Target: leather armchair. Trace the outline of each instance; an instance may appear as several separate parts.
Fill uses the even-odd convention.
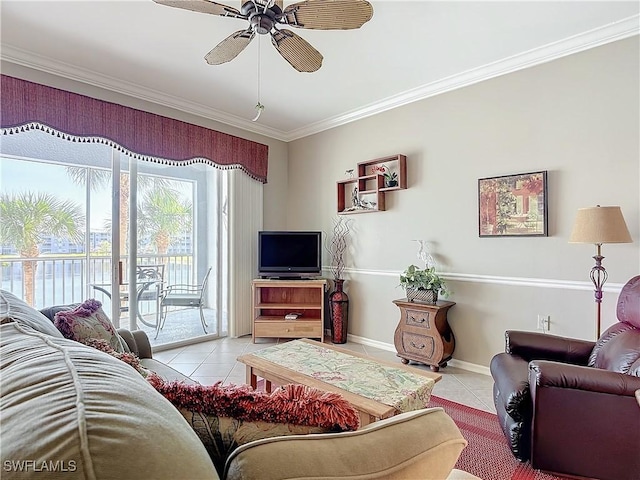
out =
[[[494,399],[500,423],[514,455],[521,461],[531,460],[532,468],[572,476],[616,480],[637,479],[640,472],[640,407],[635,397],[635,391],[640,388],[640,275],[630,280],[620,292],[617,309],[618,322],[605,331],[597,342],[592,342],[530,332],[506,331],[506,351],[495,356],[491,363],[491,372],[494,379]]]

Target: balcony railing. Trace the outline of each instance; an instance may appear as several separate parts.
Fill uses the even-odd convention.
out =
[[[90,285],[95,284],[109,284],[111,280],[111,258],[106,256],[89,256],[78,254],[69,254],[65,255],[46,255],[30,258],[11,256],[0,256],[0,274],[2,289],[9,291],[21,298],[26,298],[23,279],[23,267],[27,261],[36,268],[32,286],[27,286],[32,290],[33,306],[38,309],[48,306],[76,303],[99,296]],[[194,262],[193,255],[180,255],[143,255],[138,257],[137,265],[165,264],[164,285],[194,282]],[[126,282],[129,265],[127,258],[122,258],[123,281]],[[105,311],[109,311],[108,298],[99,298],[104,304]]]

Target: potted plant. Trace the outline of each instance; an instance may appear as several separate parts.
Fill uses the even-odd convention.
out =
[[[372,173],[378,174],[384,176],[384,183],[385,187],[396,187],[398,184],[398,176],[397,172],[391,172],[387,165],[383,164],[379,165],[372,166]]]
[[[398,177],[397,172],[392,172],[386,171],[384,174],[385,182],[385,186],[388,187],[396,187],[398,184]]]
[[[400,286],[406,290],[408,301],[423,301],[433,303],[437,301],[439,292],[444,298],[449,294],[444,281],[435,271],[435,267],[428,267],[421,269],[415,265],[411,265],[400,275]]]

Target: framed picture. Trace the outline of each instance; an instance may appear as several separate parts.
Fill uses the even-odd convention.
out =
[[[548,236],[547,171],[537,172],[478,179],[479,231],[479,237],[522,236]]]

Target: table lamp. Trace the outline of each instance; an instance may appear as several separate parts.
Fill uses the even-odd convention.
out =
[[[607,273],[602,264],[601,245],[607,243],[631,243],[632,239],[619,206],[598,206],[579,209],[576,218],[570,238],[568,243],[587,243],[596,245],[595,266],[591,269],[590,276],[595,288],[596,316],[596,340],[600,337],[602,289],[608,277]]]

